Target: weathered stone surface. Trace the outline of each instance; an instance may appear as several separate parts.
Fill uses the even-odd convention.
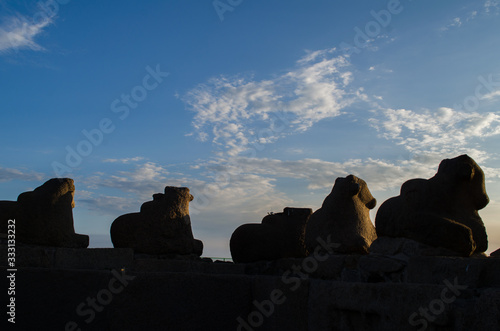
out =
[[[34,268],[84,269],[91,269],[98,270],[127,267],[133,266],[134,254],[132,249],[125,248],[121,249],[103,248],[96,248],[82,249],[28,245],[17,243],[15,249],[15,261],[16,267],[23,268],[27,267]],[[8,244],[0,239],[0,257],[3,261],[7,261]]]
[[[306,253],[304,242],[304,231],[307,220],[312,213],[312,210],[308,208],[296,208],[286,207],[282,213],[271,214],[264,217],[261,224],[257,223],[251,224],[244,224],[238,227],[233,233],[230,240],[230,248],[232,257],[235,263],[240,263],[254,262],[262,260],[276,260],[281,258],[298,257],[305,257]]]
[[[4,201],[0,202],[0,219],[3,233],[7,233],[7,221],[10,219],[15,219],[15,224],[16,240],[22,242],[30,244],[60,247],[87,248],[90,238],[86,235],[75,234],[72,210],[74,203],[73,199],[75,188],[73,180],[69,178],[53,178],[46,182],[41,186],[32,191],[20,194],[16,202],[8,201]]]
[[[284,277],[281,275],[277,277],[255,277],[252,283],[252,303],[248,313],[243,313],[238,321],[242,327],[236,330],[267,330],[307,330],[307,308],[308,302],[304,299],[308,297],[309,287],[309,282],[300,278]]]
[[[119,216],[113,223],[110,230],[111,237],[114,247],[123,248],[133,248],[136,253],[155,254],[177,254],[182,255],[195,254],[199,256],[202,254],[203,244],[200,240],[194,239],[192,231],[189,213],[189,202],[193,200],[193,196],[189,193],[189,189],[185,187],[176,187],[166,186],[163,194],[159,193],[153,195],[153,201],[144,202],[139,213],[132,213]]]
[[[454,251],[440,247],[433,247],[411,239],[403,238],[379,237],[370,245],[370,253],[374,254],[390,256],[396,256],[403,260],[407,260],[411,257],[418,256],[459,256],[460,254]]]
[[[54,247],[40,246],[24,245],[20,243],[17,243],[15,249],[15,263],[17,267],[27,267],[46,268],[50,268],[54,266],[54,257],[56,248]],[[7,261],[7,257],[8,247],[7,240],[0,242],[0,255],[1,261]]]
[[[124,250],[110,249],[98,249],[88,256],[87,249],[47,248],[42,249],[64,252],[61,261],[84,259],[82,265],[68,263],[71,269],[94,265],[108,270],[67,270],[47,268],[19,267],[16,277],[16,327],[23,329],[72,330],[71,325],[84,330],[134,330],[143,328],[146,320],[150,330],[338,330],[494,330],[500,329],[500,264],[496,258],[433,257],[411,257],[407,266],[399,260],[382,255],[331,255],[312,264],[311,256],[244,264],[216,263],[200,259],[171,260],[147,255],[135,255],[131,267],[109,270],[110,266],[100,263],[111,257],[118,261],[123,258]],[[398,279],[387,276],[396,274],[408,275]],[[379,272],[382,276],[378,279],[372,274]],[[101,262],[92,262],[92,255]],[[6,274],[6,268],[2,267],[0,272]]]
[[[200,260],[191,260],[169,259],[161,259],[150,257],[136,257],[132,266],[131,269],[135,271],[146,272],[176,272],[191,273],[214,274],[245,274],[245,264],[235,264],[227,262],[223,263],[215,262],[216,263]]]
[[[353,264],[353,260],[356,260],[359,256],[349,255],[350,256],[342,255],[331,255],[324,261],[320,261],[316,270],[310,274],[311,277],[321,279],[337,280],[341,280],[342,276],[342,272],[345,267],[348,266],[352,268],[355,265],[357,265],[357,260]]]
[[[389,199],[382,204],[377,213],[376,220],[376,227],[378,236],[401,237],[409,238],[436,247],[443,247],[457,252],[464,256],[486,251],[488,245],[485,227],[477,211],[483,208],[488,204],[489,200],[485,190],[485,178],[482,170],[473,159],[466,155],[463,155],[452,159],[446,159],[441,162],[437,173],[431,179],[413,179],[406,182],[402,185],[400,195]]]
[[[492,313],[492,308],[482,312],[478,309],[481,305],[479,297],[472,291],[468,289],[458,289],[458,295],[454,295],[445,284],[438,285],[408,284],[375,284],[347,283],[315,280],[311,280],[309,293],[308,316],[308,330],[413,330],[481,330],[481,328],[469,328],[474,325],[482,326],[487,325],[493,330],[499,328],[498,312]],[[483,292],[492,302],[498,293],[497,289]],[[444,291],[446,302],[442,301]],[[497,316],[493,318],[487,314]]]
[[[338,244],[338,247],[333,249],[337,253],[355,253],[366,254],[371,243],[377,238],[375,229],[370,219],[369,210],[375,207],[377,201],[371,194],[365,181],[352,175],[345,178],[337,178],[331,192],[325,199],[321,208],[314,212],[309,219],[306,226],[305,241],[307,249],[311,254],[318,246],[318,238],[327,241]]]
[[[383,256],[369,255],[365,255],[367,256],[362,256],[359,260],[358,266],[363,274],[362,279],[368,282],[384,282],[391,281],[398,282],[402,280],[402,273],[399,273],[406,267],[406,263],[398,259]]]
[[[256,278],[245,276],[223,275],[212,275],[192,273],[151,273],[147,274],[139,274],[121,294],[117,296],[107,314],[109,330],[135,330],[143,328],[146,320],[148,330],[236,330],[238,323],[237,319],[249,314],[252,309],[253,294],[251,289]]]
[[[500,290],[496,288],[492,288],[481,291],[479,298],[474,301],[473,309],[471,309],[471,313],[468,314],[468,318],[464,318],[464,324],[466,324],[468,330],[500,330],[500,318],[499,314],[500,310]]]
[[[469,288],[484,288],[493,287],[500,288],[500,263],[495,259],[483,258],[443,257],[414,257],[409,260],[406,274],[407,274],[406,281],[410,283],[431,284],[442,284],[445,279],[451,282],[456,278],[460,284]]]
[[[110,248],[95,248],[83,250],[82,249],[60,248],[55,250],[54,261],[54,268],[67,269],[94,269],[99,270],[128,268],[133,265],[134,257],[134,253],[132,249],[126,248],[118,248],[114,249]]]
[[[95,297],[101,290],[105,289],[109,292],[109,283],[113,276],[109,270],[64,270],[29,268],[20,268],[16,274],[16,318],[15,329],[20,330],[69,330],[73,328],[65,328],[68,323],[75,322],[83,330],[106,330],[108,323],[107,319],[109,308],[114,304],[106,305],[99,304]],[[90,308],[87,299],[93,298],[100,312]],[[10,328],[6,326],[1,330],[9,330],[13,327],[11,323]],[[111,294],[114,302],[116,294]],[[114,283],[115,288],[121,285]],[[0,271],[5,274],[5,268]],[[4,318],[0,323],[6,323]],[[76,311],[80,307],[79,313]]]

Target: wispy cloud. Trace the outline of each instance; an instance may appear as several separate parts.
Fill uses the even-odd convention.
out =
[[[229,160],[220,160],[204,165],[210,170],[231,174],[235,173],[250,174],[261,177],[288,179],[305,179],[307,184],[303,189],[312,190],[331,188],[336,178],[354,174],[368,181],[371,189],[376,190],[382,190],[400,186],[405,179],[430,175],[436,166],[432,161],[424,158],[409,160],[392,161],[368,158],[364,160],[358,159],[352,159],[340,162],[332,162],[319,159],[284,160],[265,158],[252,158],[239,157]]]
[[[362,99],[363,95],[361,91],[354,88],[351,85],[353,75],[349,70],[350,63],[347,57],[339,55],[335,56],[335,48],[311,52],[297,61],[296,67],[284,74],[270,80],[255,80],[251,78],[234,77],[230,78],[222,76],[213,79],[188,92],[183,99],[191,110],[195,112],[193,125],[200,140],[205,141],[209,139],[215,144],[224,147],[223,152],[233,156],[237,155],[254,143],[265,144],[273,142],[287,134],[297,133],[306,131],[319,121],[342,115],[351,104]],[[286,129],[276,129],[284,124]]]
[[[87,179],[86,184],[91,188],[108,188],[117,189],[127,193],[131,193],[143,198],[157,192],[167,185],[168,180],[167,176],[169,172],[163,167],[151,162],[147,162],[147,163],[135,165],[133,170],[120,171],[116,174],[106,175],[102,173],[97,174]]]
[[[500,115],[493,113],[466,112],[458,111],[443,106],[435,112],[427,110],[420,112],[403,109],[386,109],[382,111],[382,118],[372,118],[370,121],[374,127],[378,129],[383,137],[394,141],[398,144],[404,146],[409,152],[419,154],[426,154],[445,155],[461,153],[468,153],[479,161],[484,160],[487,155],[477,145],[473,143],[474,139],[481,139],[491,137],[500,134]]]
[[[137,165],[130,169],[120,171],[118,175],[107,173],[99,173],[83,181],[87,188],[75,197],[77,204],[102,214],[117,216],[126,212],[138,211],[140,206],[143,202],[151,200],[153,193],[162,193],[165,186],[188,186],[195,199],[191,204],[191,215],[198,215],[202,214],[204,219],[211,219],[211,225],[224,224],[233,222],[240,223],[242,218],[248,221],[260,217],[267,212],[279,210],[291,202],[283,193],[277,190],[274,183],[277,179],[256,173],[244,172],[225,173],[225,166],[218,161],[208,161],[199,165],[205,171],[199,177],[193,178],[183,174],[170,174],[165,167],[151,162]],[[109,192],[103,195],[98,192]],[[131,167],[130,163],[124,167]]]
[[[498,14],[500,11],[500,1],[498,0],[486,0],[484,4],[484,9],[486,13],[491,13]]]
[[[127,158],[115,159],[111,159],[113,158],[103,160],[104,163],[119,163],[126,164],[134,162],[136,162],[144,160],[144,157],[140,157],[139,156],[135,157]]]
[[[0,166],[0,182],[5,182],[13,180],[37,181],[43,180],[44,176],[44,175],[40,173],[32,171],[26,171],[17,169],[9,168],[1,168]]]
[[[265,205],[266,199],[278,196],[285,203],[290,199],[275,188],[278,180],[302,179],[306,182],[303,190],[323,190],[332,186],[335,178],[353,173],[366,180],[374,191],[398,188],[406,180],[417,177],[428,178],[434,174],[440,161],[464,153],[468,154],[480,163],[489,157],[480,144],[485,139],[500,134],[500,115],[493,113],[465,112],[443,107],[433,111],[425,110],[392,109],[380,105],[382,98],[365,94],[363,87],[353,87],[354,75],[348,57],[337,56],[334,49],[314,51],[308,51],[306,56],[298,60],[296,68],[271,80],[261,80],[219,77],[190,91],[183,99],[195,113],[193,124],[195,131],[201,140],[210,140],[223,151],[209,161],[202,161],[194,167],[211,173],[229,176],[231,182],[223,185],[212,178],[205,178],[205,188],[210,187],[212,200],[223,205],[237,197],[243,200],[250,198],[238,190],[240,182],[244,184],[249,177],[257,190],[254,199]],[[319,159],[307,159],[288,161],[269,158],[247,157],[241,152],[256,144],[270,144],[288,134],[296,134],[309,130],[316,122],[349,113],[359,101],[373,111],[363,114],[363,122],[378,130],[379,136],[407,150],[408,158],[387,160],[378,158],[351,159],[332,162]],[[273,123],[264,137],[259,134],[266,126],[266,121]],[[286,122],[286,131],[272,130],[273,125],[278,126]],[[490,177],[498,178],[496,169],[485,169]],[[282,123],[276,124],[273,114],[279,114]],[[362,119],[358,114],[350,113],[353,118]],[[454,24],[459,25],[463,22],[459,19]],[[244,204],[234,203],[242,208]],[[376,70],[375,65],[368,70]],[[489,98],[497,97],[493,94]]]
[[[136,199],[129,197],[114,196],[110,195],[92,194],[81,197],[78,191],[76,191],[75,198],[75,203],[77,208],[83,207],[100,215],[108,215],[116,218],[121,215],[127,213],[136,212],[140,206],[141,202]]]
[[[500,90],[496,90],[481,97],[481,99],[490,100],[496,99],[496,98],[500,97]]]
[[[486,0],[483,4],[481,9],[481,5],[473,4],[471,2],[471,6],[475,7],[473,11],[468,7],[467,11],[455,17],[448,21],[449,22],[438,30],[445,32],[454,28],[458,28],[475,19],[479,17],[486,17],[492,15],[498,15],[500,12],[500,0]]]
[[[472,11],[466,19],[466,21],[469,21],[475,19],[478,13],[477,11]]]
[[[29,49],[35,51],[42,51],[45,49],[35,41],[35,38],[41,34],[45,28],[53,23],[53,17],[44,16],[45,19],[36,22],[20,14],[15,14],[17,15],[4,18],[0,24],[0,53],[5,53],[14,50]]]
[[[200,185],[198,180],[193,180],[183,177],[178,174],[170,175],[169,171],[164,167],[153,162],[137,163],[132,164],[127,160],[134,160],[139,161],[138,157],[118,160],[124,170],[112,173],[99,172],[89,177],[82,179],[82,183],[87,189],[81,190],[74,199],[81,203],[91,210],[98,211],[104,214],[117,216],[126,212],[131,212],[138,211],[138,209],[143,202],[151,200],[152,194],[163,192],[165,186],[181,186]],[[106,194],[98,193],[99,192],[106,192]]]
[[[442,31],[446,31],[450,29],[450,28],[459,27],[462,25],[462,19],[460,17],[456,17],[452,19],[451,23],[449,23],[445,26],[441,28]]]

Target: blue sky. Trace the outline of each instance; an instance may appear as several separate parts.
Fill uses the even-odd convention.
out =
[[[352,173],[365,180],[379,204],[398,193],[402,183],[410,178],[431,178],[441,160],[468,153],[486,172],[490,204],[480,212],[488,231],[491,251],[500,247],[500,157],[498,146],[500,131],[500,0],[456,1],[301,1],[297,0],[253,1],[248,0],[150,1],[0,1],[0,56],[1,124],[0,199],[15,200],[20,193],[35,188],[54,176],[73,177],[77,188],[74,213],[76,232],[91,235],[91,247],[110,247],[109,226],[121,214],[138,211],[141,204],[168,185],[189,187],[196,199],[190,204],[194,236],[205,243],[204,256],[230,256],[228,246],[230,235],[239,224],[259,221],[269,212],[278,212],[287,206],[318,208],[336,179]]]

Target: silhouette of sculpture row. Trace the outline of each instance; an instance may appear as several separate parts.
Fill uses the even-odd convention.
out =
[[[250,262],[291,257],[305,257],[314,252],[323,250],[321,243],[329,242],[334,244],[333,254],[366,254],[394,238],[404,238],[433,247],[442,247],[444,254],[468,256],[486,251],[488,244],[486,230],[478,212],[488,204],[489,199],[485,189],[485,176],[478,164],[466,154],[455,158],[442,160],[436,173],[431,179],[410,179],[402,185],[399,196],[388,199],[380,206],[375,219],[375,227],[370,219],[369,211],[376,206],[376,200],[371,194],[365,181],[353,175],[337,178],[331,192],[325,199],[321,207],[313,213],[310,208],[284,208],[283,212],[265,216],[261,223],[243,224],[235,230],[230,239],[231,254],[235,262]],[[114,246],[132,248],[138,253],[153,254],[202,255],[203,243],[193,237],[189,212],[189,202],[193,200],[188,188],[166,186],[164,193],[153,194],[153,201],[143,203],[139,212],[121,215],[112,223],[110,234]],[[20,194],[17,201],[0,201],[0,233],[7,234],[7,222],[11,219],[16,219],[16,239],[22,243],[60,247],[87,248],[90,237],[75,233],[72,212],[75,187],[72,178],[53,178],[33,191]]]
[[[488,246],[486,230],[478,212],[488,204],[489,199],[485,189],[485,177],[483,171],[473,159],[465,154],[452,159],[445,159],[440,164],[437,172],[431,179],[410,179],[402,185],[400,195],[389,199],[382,204],[377,212],[374,227],[370,219],[369,210],[375,207],[376,201],[372,196],[365,181],[352,175],[342,178],[337,178],[331,192],[325,199],[320,209],[311,214],[303,213],[300,220],[288,217],[289,221],[271,223],[266,221],[269,216],[265,217],[261,224],[243,224],[235,230],[230,241],[231,254],[235,262],[250,262],[291,257],[304,257],[316,250],[323,250],[321,243],[330,242],[329,250],[339,254],[365,254],[370,252],[372,244],[379,250],[391,242],[390,238],[405,238],[435,248],[440,255],[453,255],[468,256],[485,252]],[[290,210],[305,210],[285,207],[285,211]],[[394,241],[393,245],[402,245],[401,241]],[[298,251],[296,247],[304,247]]]

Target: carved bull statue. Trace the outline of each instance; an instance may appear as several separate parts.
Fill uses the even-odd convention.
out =
[[[448,248],[465,256],[486,251],[488,246],[486,230],[478,211],[486,206],[490,202],[485,187],[485,177],[483,171],[473,159],[466,155],[462,155],[452,159],[445,159],[440,164],[437,172],[431,179],[411,179],[403,184],[399,196],[391,198],[384,202],[379,209],[376,216],[376,229],[378,236],[403,237],[415,240],[431,246]]]
[[[305,242],[308,252],[312,253],[319,244],[319,240],[328,241],[337,245],[337,248],[333,250],[338,253],[355,253],[366,254],[371,243],[377,238],[375,229],[370,219],[369,210],[376,206],[376,200],[371,194],[365,181],[353,175],[350,175],[344,178],[341,177],[337,178],[331,192],[325,199],[321,207],[310,217],[306,227]]]

